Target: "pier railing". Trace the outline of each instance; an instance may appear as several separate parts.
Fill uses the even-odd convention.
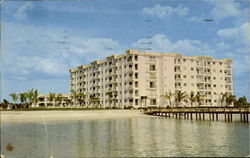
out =
[[[201,119],[205,120],[205,114],[209,116],[209,120],[218,120],[219,115],[224,115],[225,121],[233,121],[233,115],[240,115],[240,120],[243,122],[248,122],[248,116],[250,113],[250,107],[172,107],[170,108],[148,108],[144,109],[143,113],[148,115],[152,115],[161,116],[171,117],[171,115],[175,117],[187,119],[193,119],[193,114],[197,119],[201,120]]]

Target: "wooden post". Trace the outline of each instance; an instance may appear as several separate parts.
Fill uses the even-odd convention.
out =
[[[218,113],[216,113],[216,119],[218,122]]]
[[[209,119],[211,122],[211,113],[209,113]]]
[[[197,119],[198,115],[196,111],[196,121],[198,118]]]
[[[225,121],[227,121],[226,114],[225,112],[224,116],[225,114],[225,119],[224,117]]]
[[[248,113],[246,113],[246,122],[248,122]]]
[[[227,117],[229,118],[227,118],[229,122],[231,121],[230,118],[230,113],[226,114],[229,115]]]
[[[201,120],[201,113],[199,113],[199,120]]]
[[[192,121],[193,120],[192,113],[190,113],[190,117]]]
[[[212,113],[212,119],[214,122],[214,113]]]
[[[243,113],[243,122],[247,121],[246,120],[245,113]]]
[[[231,118],[230,118],[232,122],[233,120],[233,114],[231,112]]]
[[[205,120],[205,114],[203,112],[203,120]]]

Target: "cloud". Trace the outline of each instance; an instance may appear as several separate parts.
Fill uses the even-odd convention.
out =
[[[110,38],[80,37],[71,35],[66,39],[62,37],[64,37],[61,33],[63,29],[57,28],[57,30],[52,30],[45,28],[35,27],[31,25],[20,24],[8,22],[3,23],[4,28],[2,31],[2,38],[4,39],[2,43],[3,61],[4,61],[3,68],[8,76],[15,79],[22,78],[38,78],[42,76],[44,77],[47,76],[48,78],[61,77],[68,75],[68,70],[75,67],[83,64],[87,64],[93,60],[104,59],[106,56],[119,53],[122,53],[123,49],[122,45],[118,42]]]
[[[66,63],[62,63],[64,62],[59,59],[53,58],[44,58],[36,56],[34,57],[22,56],[24,57],[19,57],[19,59],[17,59],[17,63],[15,63],[21,70],[26,72],[26,74],[30,74],[28,70],[34,70],[38,72],[55,75],[67,74],[68,73],[69,65]],[[23,70],[22,69],[23,67]]]
[[[229,0],[222,0],[218,1],[207,1],[214,6],[212,10],[211,9],[210,13],[215,19],[222,19],[232,17],[238,17],[240,14],[239,3]]]
[[[132,47],[136,48],[140,48],[143,47],[141,43],[143,43],[148,40],[148,41],[152,42],[151,48],[152,46],[153,51],[160,52],[174,52],[181,53],[187,55],[208,55],[208,54],[212,56],[215,55],[215,51],[208,46],[208,45],[197,40],[183,39],[185,40],[179,40],[175,42],[170,40],[166,35],[162,34],[156,34],[150,39],[141,39],[136,42],[135,41],[132,45]]]
[[[184,16],[188,14],[189,10],[189,8],[188,7],[184,7],[181,5],[177,6],[179,7],[174,8],[170,6],[166,6],[156,5],[155,7],[149,8],[143,8],[142,13],[144,14],[156,16],[160,18],[164,18],[166,19],[170,17],[171,15],[175,14],[179,16]]]
[[[92,54],[94,53],[95,54],[101,53],[100,54],[106,53],[104,52],[110,49],[119,49],[120,45],[119,43],[115,41],[110,38],[92,38],[90,39],[82,39],[80,42],[80,47],[75,47],[73,51],[79,55]]]
[[[250,35],[249,37],[250,31],[250,23],[243,23],[245,24],[241,24],[238,28],[237,26],[230,28],[222,29],[218,30],[216,34],[222,38],[229,40],[231,40],[235,42],[236,44],[240,44],[246,47],[249,47],[250,39]]]
[[[202,20],[202,19],[195,16],[189,18],[186,20],[196,22],[201,22]]]
[[[33,6],[31,2],[26,2],[18,8],[15,14],[15,17],[19,20],[25,20],[27,17],[27,11],[33,8]]]

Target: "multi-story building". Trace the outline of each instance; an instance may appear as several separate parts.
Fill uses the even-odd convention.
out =
[[[143,105],[152,106],[166,106],[166,104],[161,96],[170,91],[174,93],[178,91],[186,92],[188,94],[192,91],[197,94],[198,92],[202,97],[202,105],[210,106],[213,105],[218,106],[220,101],[221,94],[226,92],[231,94],[233,93],[232,80],[232,59],[217,59],[207,56],[186,56],[176,53],[157,53],[141,52],[134,50],[127,50],[125,54],[108,56],[105,60],[94,61],[87,65],[83,65],[70,70],[70,77],[71,91],[81,92],[91,96],[97,97],[101,100],[100,104],[104,107],[116,107],[123,108],[131,106],[134,107],[139,107]]]
[[[56,106],[63,106],[61,107],[67,106],[67,99],[70,99],[70,95],[68,94],[54,94],[54,97],[51,97],[50,94],[40,94],[42,95],[38,95],[38,99],[37,106],[40,107]]]

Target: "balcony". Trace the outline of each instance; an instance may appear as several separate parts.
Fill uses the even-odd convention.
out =
[[[129,93],[130,94],[126,94],[125,97],[127,99],[132,99],[133,98],[133,94]]]
[[[181,63],[181,61],[174,61],[175,66],[176,65],[180,65]]]
[[[200,86],[196,87],[200,90],[204,90],[204,87],[198,87]]]
[[[210,87],[205,87],[205,90],[211,91],[213,89]]]
[[[177,90],[181,90],[182,88],[182,86],[175,86],[176,91]]]
[[[212,95],[206,94],[208,95],[205,95],[206,98],[212,98]]]
[[[177,82],[181,82],[183,80],[180,78],[175,78],[176,83]]]
[[[146,78],[146,80],[156,80],[158,78],[155,76],[153,77]]]
[[[157,85],[153,85],[155,86],[146,86],[146,89],[157,89]]]
[[[126,87],[126,90],[130,91],[133,90],[133,86],[131,85],[130,85]]]
[[[131,77],[127,77],[126,79],[125,77],[125,82],[133,81],[133,78]]]
[[[175,70],[175,73],[181,73],[183,71],[179,70]]]
[[[212,74],[210,70],[210,72],[207,71],[207,73],[205,70],[204,74],[212,75],[210,74]]]

